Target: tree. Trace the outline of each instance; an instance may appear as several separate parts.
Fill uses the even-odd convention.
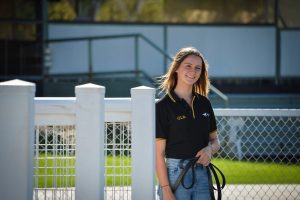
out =
[[[98,14],[96,18],[97,21],[125,21],[134,22],[138,21],[147,22],[159,22],[163,20],[163,6],[164,0],[106,0],[102,5]]]
[[[71,4],[69,0],[60,0],[62,1],[49,2],[48,9],[48,19],[51,20],[57,20],[70,21],[75,19],[76,15],[74,8]]]

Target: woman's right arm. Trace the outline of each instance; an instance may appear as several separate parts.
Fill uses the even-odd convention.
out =
[[[159,182],[162,188],[163,198],[163,200],[175,200],[175,198],[172,192],[168,178],[167,171],[167,170],[164,157],[165,157],[165,153],[166,141],[165,139],[157,139],[156,142],[156,171]]]

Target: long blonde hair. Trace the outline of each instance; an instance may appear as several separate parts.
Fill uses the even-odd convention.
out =
[[[201,74],[199,78],[193,86],[193,89],[195,92],[207,97],[209,90],[210,80],[209,82],[208,75],[208,65],[206,61],[202,55],[196,48],[192,47],[187,47],[180,49],[175,56],[166,74],[160,77],[159,84],[159,89],[164,92],[168,93],[176,87],[177,83],[177,74],[176,72],[183,60],[190,55],[194,55],[200,57],[202,61],[202,65]]]

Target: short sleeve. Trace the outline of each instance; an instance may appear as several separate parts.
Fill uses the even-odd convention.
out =
[[[213,109],[210,102],[208,102],[209,106],[210,120],[210,128],[209,133],[211,133],[217,130],[216,121],[216,120]]]
[[[160,138],[167,139],[168,128],[167,123],[168,120],[167,115],[166,108],[161,105],[162,104],[156,103],[156,138]]]

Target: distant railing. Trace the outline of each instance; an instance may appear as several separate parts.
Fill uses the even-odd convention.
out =
[[[88,45],[88,72],[90,80],[92,79],[93,75],[93,68],[92,47],[92,42],[95,40],[103,40],[125,38],[134,38],[134,55],[135,71],[139,71],[139,39],[141,39],[151,46],[153,48],[160,53],[166,58],[172,60],[172,57],[157,45],[149,39],[143,35],[141,34],[120,34],[118,35],[114,35],[98,36],[80,37],[76,37],[60,38],[47,40],[47,44],[58,43],[68,42],[75,41],[87,41]]]
[[[102,73],[94,73],[93,67],[92,46],[92,42],[95,40],[104,40],[122,38],[134,38],[134,60],[135,70],[131,72],[134,72],[137,78],[139,74],[141,74],[149,81],[153,84],[155,83],[152,78],[143,71],[142,72],[139,68],[140,64],[139,63],[139,39],[143,40],[145,42],[158,52],[163,55],[165,59],[172,60],[172,56],[165,51],[148,38],[142,34],[136,33],[138,34],[130,34],[108,35],[98,36],[80,37],[76,37],[60,38],[47,40],[47,44],[58,43],[77,41],[86,41],[88,44],[88,71],[87,75],[90,82],[93,80],[95,74],[99,76]],[[224,100],[224,104],[226,108],[228,105],[228,97],[223,93],[215,87],[211,85],[210,89],[218,96],[223,100]],[[108,72],[111,73],[119,74],[121,72]],[[67,74],[62,75],[65,77],[70,76]],[[59,75],[54,75],[57,76]]]
[[[93,75],[93,81],[97,81],[107,77],[112,78],[118,78],[123,77],[121,78],[127,77],[131,77],[136,76],[134,77],[144,78],[149,84],[149,86],[154,87],[157,85],[154,79],[151,77],[145,72],[141,70],[136,71],[130,70],[122,70],[122,71],[102,72],[94,72]],[[89,80],[89,74],[87,73],[70,73],[66,74],[52,74],[46,78],[49,81],[55,82],[59,82],[63,81],[66,82],[70,81],[83,82],[88,82]]]

